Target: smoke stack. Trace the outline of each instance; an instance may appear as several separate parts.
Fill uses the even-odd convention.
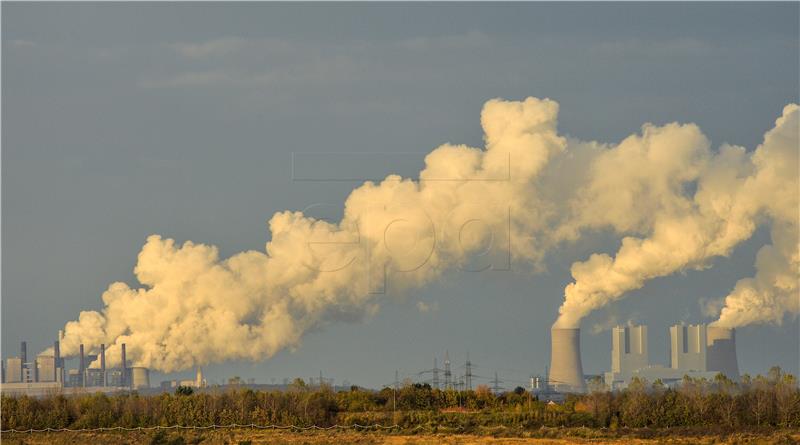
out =
[[[121,349],[121,358],[122,362],[121,366],[122,376],[122,386],[127,386],[127,382],[126,363],[126,344],[122,342]]]
[[[739,379],[739,373],[735,339],[735,329],[712,326],[707,327],[707,370],[720,372],[730,379],[735,381]]]
[[[576,328],[569,329],[551,328],[551,363],[549,373],[549,383],[554,386],[556,390],[564,392],[583,392],[585,387],[580,352],[580,329]]]
[[[59,370],[64,367],[61,362],[60,347],[60,340],[56,340],[54,343],[54,368],[55,376],[54,374],[55,381],[62,381],[58,378]]]
[[[56,368],[61,366],[60,359],[61,361],[60,346],[60,342],[61,341],[58,340],[54,341],[54,352],[55,364]]]
[[[81,343],[79,349],[79,370],[80,374],[81,386],[85,386],[85,361],[84,344]]]
[[[106,386],[106,373],[105,352],[105,344],[101,344],[100,347],[100,363],[101,373],[103,381],[102,382],[102,386]]]
[[[27,345],[25,341],[21,341],[20,352],[20,356],[23,364],[27,363]]]

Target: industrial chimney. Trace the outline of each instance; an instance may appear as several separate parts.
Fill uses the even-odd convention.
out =
[[[121,358],[122,362],[121,366],[122,376],[122,386],[128,386],[126,366],[127,366],[126,357],[126,344],[122,342],[121,347]]]
[[[81,343],[79,347],[79,367],[81,386],[85,386],[85,361],[84,344]]]
[[[60,348],[60,340],[56,340],[54,343],[54,367],[55,375],[54,377],[56,382],[61,382],[62,380],[59,375],[63,366],[61,361]]]
[[[551,329],[551,358],[549,374],[549,382],[557,391],[564,392],[584,392],[585,386],[580,353],[580,329],[577,328],[569,329],[554,328]]]
[[[712,326],[708,326],[707,331],[707,370],[720,372],[731,380],[738,381],[739,377],[738,361],[736,353],[735,330],[736,329]]]
[[[105,351],[105,344],[101,344],[100,347],[100,362],[102,381],[102,385],[100,386],[106,386],[106,374]]]

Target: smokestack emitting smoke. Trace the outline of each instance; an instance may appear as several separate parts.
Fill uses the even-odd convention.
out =
[[[718,325],[732,327],[750,323],[777,322],[800,311],[796,301],[798,264],[798,106],[788,105],[755,152],[724,144],[717,152],[693,124],[644,125],[641,134],[629,136],[616,145],[579,141],[557,135],[557,102],[530,98],[520,102],[490,99],[482,109],[481,122],[485,135],[485,149],[445,143],[428,154],[418,181],[391,175],[379,183],[365,182],[347,197],[341,222],[328,222],[290,211],[275,213],[269,222],[271,237],[264,252],[248,251],[220,260],[217,247],[150,236],[141,251],[134,272],[142,287],[137,289],[120,282],[111,284],[102,297],[102,311],[85,311],[66,325],[61,349],[66,356],[75,355],[79,344],[108,344],[112,359],[122,343],[128,343],[134,364],[168,372],[231,359],[259,360],[299,344],[305,332],[339,320],[355,321],[378,310],[378,295],[421,287],[446,271],[465,266],[491,246],[489,255],[527,261],[537,268],[547,252],[565,242],[576,242],[584,233],[610,228],[623,239],[615,257],[600,253],[572,265],[573,282],[567,286],[556,327],[576,328],[584,316],[643,286],[647,280],[681,270],[706,268],[714,257],[728,255],[737,244],[751,237],[760,223],[771,224],[773,244],[759,252],[756,277],[740,281],[724,301]]]
[[[576,328],[559,328],[553,327],[551,330],[551,354],[550,367],[548,379],[550,384],[559,391],[572,392],[583,392],[585,387],[580,350],[580,330]]]

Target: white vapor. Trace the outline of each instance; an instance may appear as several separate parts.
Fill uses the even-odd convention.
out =
[[[758,272],[755,278],[742,280],[725,300],[717,325],[733,327],[751,323],[780,322],[787,313],[796,316],[798,312],[798,219],[800,215],[798,172],[798,105],[788,105],[772,130],[766,133],[763,144],[750,154],[742,147],[725,145],[716,152],[711,151],[707,140],[696,126],[671,124],[663,127],[644,126],[641,136],[631,136],[616,146],[604,150],[594,158],[588,183],[577,193],[575,216],[562,230],[573,237],[575,228],[611,227],[621,234],[639,234],[625,236],[615,258],[605,254],[594,254],[588,260],[572,264],[573,283],[567,286],[557,326],[575,326],[590,312],[624,296],[626,292],[641,288],[648,279],[669,275],[679,270],[707,268],[714,257],[728,255],[737,244],[750,238],[760,223],[771,223],[773,245],[761,248],[756,265]]]
[[[682,269],[709,267],[712,257],[727,255],[763,222],[771,224],[774,242],[759,254],[757,277],[741,281],[725,302],[720,325],[780,321],[785,312],[798,314],[789,297],[797,292],[797,106],[788,106],[761,146],[752,155],[740,147],[724,146],[715,152],[696,125],[644,125],[642,132],[612,146],[569,139],[557,134],[558,103],[548,99],[529,98],[521,102],[495,99],[486,103],[481,114],[485,149],[445,143],[428,154],[417,181],[392,175],[379,183],[367,182],[352,191],[345,203],[342,221],[328,222],[290,211],[276,213],[269,221],[271,237],[264,251],[248,251],[220,260],[216,247],[150,236],[140,252],[134,274],[143,287],[134,289],[121,282],[111,284],[102,297],[102,311],[85,311],[66,325],[61,347],[64,356],[75,356],[82,342],[92,349],[105,342],[109,367],[118,363],[122,342],[134,364],[168,372],[231,359],[261,360],[299,344],[304,334],[338,320],[355,321],[378,310],[381,294],[419,288],[448,270],[502,268],[502,261],[522,260],[537,267],[548,251],[596,229],[611,227],[624,238],[617,256],[595,255],[572,266],[574,282],[567,286],[557,325],[575,327],[586,314],[615,300],[654,277],[667,275]],[[485,267],[473,269],[477,258]],[[755,300],[758,307],[745,315]]]

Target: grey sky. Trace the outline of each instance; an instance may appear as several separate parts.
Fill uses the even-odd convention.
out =
[[[51,343],[58,329],[84,309],[100,309],[100,295],[113,280],[137,284],[131,272],[146,235],[154,234],[217,245],[224,257],[245,249],[263,249],[269,237],[265,221],[275,212],[324,202],[338,207],[356,183],[312,183],[291,181],[291,154],[314,152],[420,153],[403,165],[374,162],[367,175],[377,178],[391,171],[414,177],[424,154],[445,141],[482,146],[479,113],[488,98],[550,97],[561,103],[560,131],[580,138],[614,142],[638,130],[643,123],[696,122],[717,147],[724,141],[754,148],[787,103],[798,101],[798,3],[452,4],[30,4],[2,3],[2,254],[2,356],[15,355],[23,338],[37,351]],[[595,251],[615,252],[617,241],[601,234],[549,257],[547,273],[532,275],[522,263],[503,275],[453,273],[402,300],[386,299],[380,312],[366,323],[336,325],[308,335],[300,348],[264,362],[215,365],[206,370],[212,380],[236,374],[261,380],[317,376],[318,372],[374,387],[392,381],[395,368],[406,374],[431,367],[433,356],[448,349],[454,362],[462,363],[467,349],[480,375],[505,374],[510,386],[533,372],[543,373],[549,354],[548,332],[569,279],[569,265]],[[591,333],[594,325],[631,319],[649,324],[652,356],[666,362],[669,325],[677,321],[703,322],[698,299],[725,296],[739,278],[752,275],[755,252],[768,238],[761,232],[711,269],[656,280],[583,323],[584,366],[588,373],[609,368],[610,335]],[[740,368],[746,372],[762,372],[773,364],[798,372],[798,322],[789,320],[782,326],[746,327],[738,333]],[[435,309],[421,314],[418,300]]]

